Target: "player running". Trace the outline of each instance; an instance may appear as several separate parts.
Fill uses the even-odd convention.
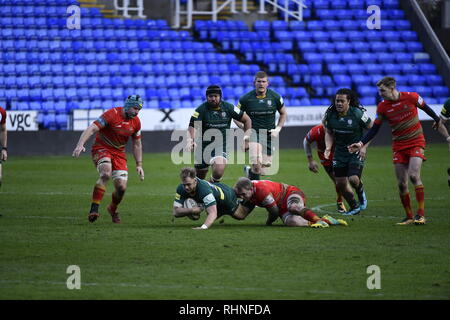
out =
[[[424,187],[420,175],[422,163],[426,160],[424,153],[426,143],[421,124],[418,117],[418,107],[435,120],[434,128],[438,128],[441,124],[440,119],[430,107],[428,106],[420,95],[414,92],[399,92],[396,87],[396,80],[392,77],[383,77],[377,84],[379,94],[384,100],[377,105],[376,118],[373,127],[362,137],[361,141],[349,144],[348,149],[351,152],[356,152],[373,139],[377,133],[384,119],[388,121],[392,132],[392,141],[393,159],[400,197],[406,216],[398,225],[407,225],[411,224],[422,225],[426,223],[425,214]],[[417,214],[413,217],[408,186],[408,178],[414,186],[416,199],[418,204]]]
[[[251,120],[252,130],[249,146],[249,154],[251,167],[247,166],[243,167],[247,176],[253,180],[259,180],[261,174],[265,175],[265,168],[271,167],[272,163],[272,140],[277,138],[286,120],[287,114],[283,99],[278,93],[273,90],[268,88],[269,84],[268,76],[264,71],[260,71],[255,74],[254,85],[255,89],[247,93],[240,97],[237,107],[248,114]],[[276,126],[275,125],[276,111],[281,115]],[[240,123],[235,123],[240,127]]]
[[[209,85],[206,91],[206,97],[207,101],[197,107],[190,119],[188,130],[188,138],[186,151],[193,151],[200,141],[202,147],[195,150],[195,167],[197,176],[201,179],[205,179],[210,165],[212,165],[211,182],[219,182],[223,176],[227,161],[227,129],[230,129],[232,118],[243,123],[244,137],[244,144],[247,143],[251,126],[251,120],[246,114],[231,104],[222,100],[222,91],[220,87],[216,85]],[[201,135],[197,135],[196,126],[201,125]],[[217,136],[213,129],[219,130],[221,135]],[[213,145],[214,149],[210,150]],[[214,141],[211,137],[214,136]]]
[[[346,148],[349,144],[360,140],[364,129],[369,129],[372,125],[372,121],[367,115],[365,111],[360,105],[359,100],[355,92],[349,89],[344,88],[337,91],[332,104],[327,110],[323,120],[324,127],[327,129],[325,133],[325,140],[326,148],[324,153],[325,159],[331,159],[330,153],[334,144],[335,148],[333,158],[333,170],[337,188],[346,200],[350,208],[344,215],[354,215],[366,209],[368,203],[361,178],[364,165],[365,155],[365,149],[361,150],[358,155],[350,153]],[[355,189],[358,197],[359,203],[355,199],[352,187]]]
[[[109,110],[104,113],[87,128],[81,135],[76,147],[73,152],[73,157],[79,157],[80,153],[85,151],[84,143],[96,132],[96,137],[91,152],[93,161],[98,171],[100,176],[96,183],[93,191],[91,207],[88,217],[89,222],[95,222],[99,216],[99,206],[103,198],[106,188],[107,183],[111,177],[114,182],[115,191],[112,194],[112,200],[107,209],[112,218],[113,223],[121,223],[117,207],[123,198],[127,187],[128,173],[127,162],[125,148],[127,141],[131,136],[133,145],[132,149],[136,164],[136,170],[141,180],[144,180],[144,171],[142,167],[142,157],[141,126],[140,120],[137,115],[142,108],[143,102],[139,95],[131,95],[126,99],[124,107],[116,107]]]
[[[336,205],[337,203],[337,210],[339,213],[343,213],[347,212],[346,208],[344,204],[342,195],[336,185],[335,177],[334,176],[332,163],[331,159],[333,159],[334,145],[328,159],[325,158],[324,154],[326,146],[325,145],[325,129],[322,124],[319,124],[310,129],[306,135],[303,141],[303,146],[307,157],[308,163],[308,169],[314,173],[318,173],[319,167],[317,163],[313,158],[311,145],[315,142],[317,147],[317,154],[323,167],[332,181],[335,187],[337,196]]]
[[[199,220],[201,212],[205,209],[207,213],[207,217],[201,227],[197,227],[192,229],[209,229],[216,219],[224,215],[229,215],[233,217],[235,212],[239,206],[239,202],[232,188],[222,183],[211,183],[196,177],[196,169],[187,167],[181,170],[180,177],[182,183],[177,188],[175,199],[173,205],[173,216],[177,218],[186,216],[193,220]],[[187,198],[192,198],[202,206],[190,208],[184,208],[183,205]]]
[[[347,226],[347,221],[340,219],[335,219],[328,215],[321,218],[310,209],[306,207],[306,198],[303,192],[297,187],[267,180],[253,180],[243,177],[238,179],[234,187],[234,191],[236,195],[244,200],[242,205],[243,209],[233,215],[239,219],[245,219],[256,206],[267,208],[268,214],[266,225],[271,225],[279,216],[286,226],[322,228],[329,227],[329,225],[342,225]]]

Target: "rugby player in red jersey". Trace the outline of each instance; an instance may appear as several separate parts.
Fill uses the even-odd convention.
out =
[[[333,169],[332,161],[333,157],[333,150],[327,160],[323,154],[326,148],[325,141],[325,129],[323,125],[319,124],[310,129],[303,140],[303,144],[305,152],[307,157],[308,163],[308,169],[314,173],[318,173],[319,167],[317,163],[313,158],[311,145],[316,141],[317,150],[317,154],[323,167],[335,185],[337,197],[337,210],[339,213],[343,213],[347,212],[344,204],[342,195],[338,189],[336,185]],[[359,154],[365,154],[366,148],[364,147]]]
[[[328,215],[321,218],[310,209],[306,207],[306,199],[304,193],[297,187],[267,180],[253,180],[243,177],[238,179],[234,189],[236,196],[244,200],[241,207],[242,210],[237,210],[233,216],[237,219],[243,219],[257,206],[266,208],[268,212],[268,217],[265,225],[271,225],[279,216],[284,224],[288,226],[299,227],[308,226],[316,228],[328,227],[330,225],[347,225],[347,221],[340,219],[335,219]]]
[[[392,130],[392,141],[393,159],[400,197],[406,216],[398,225],[403,225],[414,224],[421,225],[426,223],[424,208],[424,187],[420,175],[422,163],[426,160],[424,153],[426,143],[421,124],[418,117],[418,107],[429,115],[435,121],[433,128],[437,128],[441,125],[439,116],[429,107],[418,93],[412,92],[399,92],[396,87],[396,80],[391,77],[383,77],[377,84],[379,94],[385,100],[378,104],[376,113],[377,113],[373,126],[359,142],[349,145],[348,148],[350,152],[356,152],[362,147],[374,138],[380,127],[383,120],[387,120]],[[413,217],[408,186],[408,178],[414,186],[416,199],[418,204],[417,214]]]
[[[133,145],[132,150],[136,163],[136,170],[141,180],[144,180],[144,171],[142,167],[142,160],[141,125],[138,114],[144,104],[139,95],[131,95],[126,99],[124,107],[115,107],[105,112],[82,133],[78,142],[73,152],[73,157],[79,157],[80,153],[85,151],[84,143],[96,132],[96,137],[91,152],[93,161],[99,173],[99,178],[96,183],[93,191],[91,207],[88,217],[89,222],[95,222],[99,216],[99,206],[103,198],[106,188],[107,183],[111,177],[114,183],[115,190],[112,194],[112,200],[107,209],[112,218],[113,223],[121,223],[117,207],[122,200],[127,186],[128,172],[125,148],[127,141],[131,136]]]
[[[0,159],[0,187],[2,183],[2,162],[7,160],[7,137],[6,118],[7,118],[6,114],[6,110],[1,107],[0,108],[0,146],[1,150]]]

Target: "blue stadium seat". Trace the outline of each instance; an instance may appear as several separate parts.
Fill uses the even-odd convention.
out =
[[[317,52],[317,44],[314,42],[307,41],[303,41],[298,43],[298,47],[301,52]]]
[[[357,87],[364,86],[368,86],[372,85],[372,80],[370,75],[358,74],[353,74],[352,73],[351,78],[353,82]]]
[[[383,0],[383,8],[393,9],[397,9],[399,8],[399,4],[398,1],[400,0]]]
[[[414,91],[418,93],[420,95],[424,97],[430,97],[434,95],[438,96],[440,95],[436,94],[439,90],[437,90],[435,89],[439,87],[433,87],[416,85],[414,86],[415,90]]]
[[[358,86],[357,89],[357,91],[360,97],[376,97],[376,96],[378,93],[377,88],[374,86]]]
[[[395,56],[395,58],[396,62],[401,63],[412,63],[414,59],[413,55],[410,53],[397,53]]]
[[[281,31],[279,30],[287,31],[289,28],[289,26],[288,22],[281,20],[274,20],[273,22],[272,20],[271,26],[273,31]]]
[[[343,74],[334,74],[333,76],[334,84],[335,82],[337,86],[344,87],[351,87],[352,83],[352,79],[349,75]]]
[[[307,29],[311,31],[321,31],[325,29],[324,23],[320,20],[311,20],[313,21],[308,21],[306,25]]]
[[[363,1],[359,0],[348,0],[347,2],[349,10],[350,9],[357,9],[366,8]]]
[[[407,20],[398,20],[395,25],[396,29],[396,30],[407,31],[411,31],[412,27],[410,22]]]
[[[344,41],[351,40],[348,37],[346,32],[345,32],[333,30],[332,31],[328,31],[330,35],[330,38],[336,45],[342,43],[348,44]]]
[[[330,2],[327,0],[316,0],[313,2],[312,3],[315,9],[328,9],[330,6]]]
[[[407,64],[401,64],[400,66],[403,74],[407,75],[410,74],[415,74],[419,72],[421,72],[418,65],[413,64],[409,63],[405,63]],[[427,71],[426,73],[428,73]]]
[[[334,52],[335,50],[335,44],[330,42],[316,42],[317,50],[317,51],[322,52]]]
[[[338,17],[334,16],[336,15],[335,10],[323,9],[317,9],[316,12],[317,17],[322,21],[333,20]]]
[[[390,63],[385,63],[382,67],[386,74],[400,74],[402,71],[402,67],[400,64]]]
[[[322,31],[313,31],[311,32],[312,36],[312,39],[317,42],[324,41],[328,41],[330,38],[330,34],[329,36],[328,32]]]
[[[327,52],[323,54],[323,59],[327,64],[334,63],[341,63],[341,55],[337,54],[333,52]]]
[[[331,74],[336,75],[342,74],[346,74],[348,73],[348,69],[346,64],[328,64],[328,68]]]
[[[376,96],[364,96],[360,98],[360,103],[364,106],[370,106],[374,105],[375,106],[377,105],[377,101]]]
[[[422,64],[417,64],[418,68],[419,66],[420,73],[425,74],[436,74],[437,72],[437,70],[434,64],[428,63],[420,63]]]
[[[312,32],[306,31],[298,31],[294,33],[295,37],[298,42],[305,41],[311,41],[313,39],[311,33]],[[11,41],[11,46],[13,46],[12,42]]]
[[[411,42],[406,42],[406,51],[409,52],[423,52],[425,51],[421,43],[416,41],[409,41]]]
[[[326,20],[321,22],[324,28],[328,31],[336,31],[340,29],[341,27],[339,21],[333,20]]]
[[[450,94],[449,89],[445,86],[436,86],[432,87],[433,96],[445,98],[449,96]],[[427,86],[426,88],[431,88]]]
[[[394,41],[392,42],[388,42],[387,45],[390,51],[393,52],[407,52],[406,47],[407,49],[407,45],[403,42],[398,41]]]
[[[365,70],[364,65],[359,64],[355,63],[351,63],[347,65],[348,71],[351,74],[364,74],[365,72]]]
[[[339,42],[335,43],[335,50],[338,52],[344,53],[351,52],[352,50],[352,46],[351,42],[347,42],[341,41],[343,42]]]
[[[373,41],[375,42],[370,42],[369,45],[372,52],[386,52],[388,51],[388,47],[387,47],[386,43],[379,41]]]
[[[323,59],[322,55],[317,53],[313,53],[309,52],[311,53],[304,53],[303,56],[304,60],[309,63],[321,63]]]
[[[436,75],[430,74],[432,75],[423,75],[423,76],[426,80],[427,84],[431,86],[443,86],[444,84],[442,77],[440,75]]]
[[[306,29],[306,25],[305,21],[293,20],[291,22],[290,20],[289,26],[291,31],[297,31],[304,30]]]
[[[408,84],[411,86],[422,86],[427,85],[427,80],[424,75],[412,74],[408,76]]]

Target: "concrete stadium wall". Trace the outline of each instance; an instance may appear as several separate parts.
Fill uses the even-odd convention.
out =
[[[8,131],[8,153],[9,157],[19,156],[46,155],[71,155],[72,152],[81,134],[81,131]],[[171,131],[148,131],[142,133],[143,150],[147,153],[166,152],[170,152],[178,142],[174,142],[170,141]],[[303,148],[302,142],[305,135],[311,127],[286,127],[282,130],[280,138],[280,148],[284,149],[293,148]],[[437,132],[432,129],[432,125],[433,121],[422,121],[426,139],[428,143],[434,142],[445,143],[444,138]],[[390,145],[391,141],[391,136],[390,129],[387,123],[384,123],[381,128],[372,145]],[[88,154],[93,141],[92,137],[86,146]],[[127,149],[130,150],[130,142]]]

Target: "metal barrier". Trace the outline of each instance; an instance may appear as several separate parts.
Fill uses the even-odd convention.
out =
[[[131,18],[131,17],[128,12],[131,11],[137,11],[137,17],[142,18],[140,19],[144,19],[147,17],[143,14],[144,8],[144,0],[136,0],[136,6],[134,7],[130,7],[130,0],[122,0],[122,6],[119,6],[119,0],[114,0],[114,7],[116,11],[123,11],[123,16],[126,18]]]
[[[181,22],[180,22],[182,14],[186,16],[186,25],[181,28],[190,29],[192,26],[193,15],[211,15],[212,21],[217,21],[217,17],[220,12],[229,5],[231,13],[238,13],[236,9],[236,0],[226,0],[222,5],[218,6],[217,0],[212,0],[211,3],[212,7],[210,11],[198,11],[194,9],[194,0],[187,0],[184,10],[181,4],[181,0],[176,0],[175,5],[175,20],[173,26],[175,28],[180,28]],[[273,12],[277,12],[278,9],[285,13],[285,21],[289,21],[289,16],[297,20],[303,21],[303,9],[308,8],[303,2],[303,0],[285,0],[284,5],[285,6],[279,5],[277,1],[269,0],[260,0],[259,14],[265,14],[269,13],[265,9],[266,3],[273,6]],[[249,13],[247,6],[247,0],[242,0],[242,13]],[[293,12],[289,8],[290,1],[298,5],[298,11]]]
[[[285,13],[285,21],[288,21],[290,16],[295,19],[301,21],[303,21],[303,9],[307,8],[307,7],[303,2],[303,0],[284,0],[284,6],[279,5],[277,1],[271,0],[260,0],[260,8],[258,13],[261,14],[266,14],[265,7],[265,3],[272,5],[274,8],[274,12],[277,12],[277,10],[280,10]],[[298,5],[298,11],[294,12],[289,9],[289,3],[292,2]]]

